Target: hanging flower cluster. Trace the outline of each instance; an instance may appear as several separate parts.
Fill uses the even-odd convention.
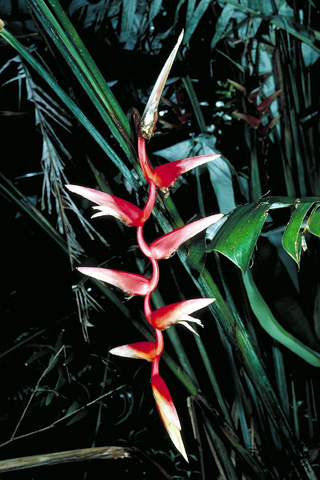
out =
[[[263,123],[263,119],[270,109],[271,104],[283,91],[280,89],[274,92],[258,103],[258,98],[260,94],[260,88],[265,82],[270,74],[258,75],[259,83],[259,88],[257,88],[252,91],[248,92],[246,87],[230,79],[227,81],[238,90],[242,92],[248,103],[254,106],[256,115],[251,115],[240,112],[233,112],[234,116],[243,120],[253,129],[257,130],[259,136],[263,142],[266,140],[271,130],[280,118],[280,114],[273,118],[267,123]]]
[[[94,208],[98,211],[92,216],[114,215],[126,225],[136,227],[137,231],[137,242],[143,254],[149,259],[152,266],[152,274],[150,278],[138,274],[104,268],[88,267],[78,267],[80,272],[94,278],[120,288],[129,296],[140,296],[144,298],[144,311],[145,317],[154,330],[154,342],[145,341],[113,348],[110,353],[120,356],[147,360],[152,363],[151,376],[152,390],[158,411],[171,440],[186,460],[187,456],[181,435],[181,425],[176,409],[169,391],[159,372],[159,364],[164,345],[163,330],[179,322],[187,326],[194,331],[188,322],[194,322],[201,325],[200,321],[190,316],[194,312],[212,303],[214,298],[202,298],[183,301],[152,310],[151,303],[151,297],[159,282],[159,261],[170,257],[183,243],[222,218],[222,213],[206,217],[165,234],[150,244],[146,243],[143,234],[144,225],[151,215],[155,203],[157,188],[167,192],[180,175],[204,163],[216,159],[218,155],[207,155],[180,160],[156,167],[152,169],[147,156],[145,141],[150,139],[156,126],[158,105],[163,88],[183,35],[181,35],[175,48],[169,57],[157,81],[141,120],[138,133],[138,151],[140,166],[149,186],[149,192],[147,201],[142,209],[127,201],[111,195],[89,188],[73,185],[65,186],[71,191],[97,204]]]

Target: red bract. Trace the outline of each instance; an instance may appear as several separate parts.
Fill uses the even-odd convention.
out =
[[[181,426],[179,418],[176,409],[169,391],[161,376],[157,374],[152,376],[152,389],[154,397],[156,402],[157,408],[161,418],[172,441],[176,447],[188,462],[188,459],[181,436]]]
[[[265,138],[269,135],[270,130],[274,127],[278,120],[280,119],[281,115],[278,115],[275,117],[269,122],[261,128],[259,129],[258,133],[260,137],[264,139]]]
[[[165,189],[173,185],[174,183],[180,175],[207,162],[212,161],[220,157],[220,155],[216,154],[209,154],[200,156],[187,158],[175,161],[156,167],[153,171],[153,180],[157,187],[161,189]]]
[[[88,276],[102,281],[115,286],[121,289],[125,292],[131,296],[139,295],[144,296],[148,294],[150,290],[150,283],[148,278],[138,274],[131,273],[109,269],[102,268],[96,267],[79,267],[78,270],[82,273]]]
[[[260,89],[258,88],[249,93],[247,97],[248,102],[253,104],[256,105],[257,103],[257,99],[260,93]]]
[[[152,376],[151,382],[152,386],[153,394],[155,398],[158,407],[161,411],[163,413],[167,416],[171,423],[175,425],[177,428],[181,429],[180,421],[175,407],[169,391],[167,385],[159,374],[157,374]]]
[[[234,115],[235,116],[246,121],[252,128],[257,129],[259,126],[261,122],[261,118],[255,117],[254,116],[238,112],[235,112]]]
[[[256,105],[256,109],[263,115],[264,114],[268,111],[270,106],[272,102],[282,91],[282,89],[280,89],[278,90],[264,99],[260,104]]]
[[[222,214],[216,214],[191,223],[189,224],[174,230],[164,235],[155,241],[150,245],[150,249],[152,256],[155,260],[159,260],[170,257],[179,247],[182,243],[196,235],[207,228],[209,226],[215,223],[219,220],[225,215]]]
[[[137,343],[125,345],[113,348],[109,352],[115,355],[132,358],[142,359],[153,362],[159,353],[157,350],[157,344],[153,342],[137,342]]]
[[[180,321],[185,320],[186,316],[188,316],[194,312],[203,308],[209,305],[216,300],[213,298],[201,298],[199,299],[193,299],[180,302],[164,306],[152,312],[151,318],[151,322],[154,327],[158,329],[163,330]],[[192,317],[187,318],[192,321]]]
[[[139,135],[138,142],[138,150],[141,168],[149,184],[153,184],[162,190],[165,190],[173,185],[180,175],[188,171],[201,165],[217,159],[221,156],[218,154],[211,154],[187,158],[175,161],[159,166],[152,170],[146,151],[145,140]]]
[[[172,424],[170,420],[165,414],[159,407],[157,404],[157,408],[161,419],[172,442],[177,449],[181,454],[186,461],[189,462],[187,454],[184,445],[181,434],[181,429],[180,429],[173,424]]]
[[[77,194],[99,205],[98,207],[92,207],[100,211],[98,213],[94,214],[92,218],[95,217],[107,215],[111,215],[117,218],[127,225],[136,227],[141,226],[142,210],[133,204],[127,201],[112,195],[93,189],[75,185],[66,185],[66,188],[72,192]]]

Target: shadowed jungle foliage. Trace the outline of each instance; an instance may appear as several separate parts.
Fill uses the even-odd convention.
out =
[[[320,9],[315,0],[138,0],[0,0],[1,192],[3,264],[1,313],[0,392],[0,471],[4,478],[30,479],[53,478],[60,474],[86,480],[119,474],[130,479],[258,480],[314,479],[320,476],[320,353],[319,272],[320,202],[319,123]],[[140,168],[137,147],[137,114],[142,114],[157,78],[181,31],[184,37],[161,97],[156,131],[146,146],[152,168],[183,158],[219,153],[220,157],[182,175],[168,193],[158,190],[154,211],[143,231],[148,245],[165,233],[206,216],[223,213],[223,219],[181,246],[172,258],[160,262],[161,280],[152,297],[152,309],[193,298],[210,297],[216,300],[197,315],[205,327],[194,334],[176,325],[164,332],[165,348],[160,365],[181,421],[188,462],[177,452],[160,420],[150,387],[150,363],[113,356],[109,351],[120,345],[153,340],[153,333],[144,317],[143,303],[138,296],[127,301],[121,289],[81,274],[75,267],[103,267],[151,276],[150,262],[139,249],[135,230],[109,217],[92,218],[92,203],[66,189],[65,184],[81,185],[119,197],[143,209],[149,189]]]

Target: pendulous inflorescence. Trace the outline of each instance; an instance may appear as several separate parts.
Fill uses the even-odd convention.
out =
[[[110,353],[121,356],[146,360],[152,363],[151,374],[151,381],[152,391],[159,414],[168,433],[173,443],[186,460],[188,460],[181,434],[181,425],[175,406],[168,388],[159,371],[159,364],[164,347],[163,330],[179,322],[194,331],[189,323],[194,322],[201,325],[200,321],[190,316],[196,311],[207,306],[213,302],[214,298],[201,298],[182,301],[153,310],[151,304],[151,298],[159,282],[160,276],[159,261],[168,258],[185,242],[222,218],[224,214],[218,214],[203,218],[165,234],[148,245],[144,239],[143,228],[153,211],[156,199],[157,188],[166,193],[180,175],[200,165],[216,159],[219,155],[213,154],[183,159],[152,168],[149,161],[146,150],[146,140],[150,140],[156,127],[158,106],[163,88],[182,39],[182,33],[160,74],[150,97],[138,128],[138,153],[140,166],[148,185],[148,197],[145,205],[142,209],[125,200],[103,192],[77,185],[65,185],[69,190],[93,202],[97,211],[92,217],[111,215],[117,218],[126,225],[135,227],[137,231],[137,240],[140,250],[150,261],[152,268],[151,278],[138,274],[97,267],[77,267],[81,273],[120,288],[129,296],[141,296],[144,300],[144,314],[147,321],[154,330],[154,341],[145,341],[121,346],[111,349]]]

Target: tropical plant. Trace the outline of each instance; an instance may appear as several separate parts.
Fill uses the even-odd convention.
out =
[[[147,320],[154,329],[155,342],[140,342],[114,348],[109,352],[117,355],[147,360],[152,362],[151,384],[154,396],[160,416],[174,444],[186,460],[188,459],[181,435],[181,424],[168,388],[159,373],[159,366],[160,358],[163,352],[164,344],[162,331],[179,322],[184,324],[196,333],[188,324],[188,322],[202,323],[198,320],[193,318],[190,314],[212,303],[215,299],[207,298],[188,300],[161,307],[153,311],[151,307],[151,297],[159,282],[159,270],[158,261],[169,257],[185,242],[221,219],[223,215],[218,214],[196,221],[167,233],[148,245],[143,237],[143,229],[145,222],[149,219],[155,204],[157,187],[166,192],[176,181],[181,174],[197,166],[216,159],[218,155],[209,155],[175,161],[152,169],[147,156],[145,141],[151,139],[155,131],[158,115],[158,107],[163,89],[171,67],[182,39],[182,33],[175,47],[162,70],[148,101],[146,108],[138,127],[138,146],[140,167],[149,185],[149,194],[144,208],[140,209],[125,201],[109,194],[79,186],[67,185],[69,190],[98,204],[98,212],[94,216],[112,215],[117,217],[127,225],[137,227],[137,241],[142,253],[150,260],[152,267],[152,273],[150,279],[144,276],[121,271],[94,267],[78,267],[79,271],[89,276],[118,287],[131,296],[138,295],[144,297],[144,313]]]
[[[133,444],[145,451],[136,455],[165,477],[212,476],[223,479],[316,478],[318,451],[318,368],[320,364],[318,337],[318,285],[313,276],[318,267],[319,207],[319,170],[316,160],[318,148],[315,70],[319,60],[319,33],[316,29],[317,12],[312,3],[282,2],[187,1],[169,5],[165,2],[71,2],[63,9],[56,0],[29,0],[32,13],[51,50],[61,53],[57,63],[36,58],[37,47],[26,47],[4,27],[0,35],[21,55],[14,60],[20,70],[5,85],[25,82],[35,105],[43,146],[47,206],[51,206],[50,188],[56,202],[60,231],[55,230],[50,221],[5,174],[1,175],[1,191],[57,242],[80,272],[90,275],[94,291],[80,278],[75,289],[79,316],[86,343],[92,336],[90,327],[98,301],[126,323],[126,336],[133,325],[146,340],[117,348],[119,334],[110,340],[112,353],[152,360],[153,393],[168,433],[182,454],[189,457],[190,465],[184,467],[174,453],[167,472],[156,466],[164,446],[152,423],[153,444],[143,448],[136,422],[121,454],[134,457]],[[122,420],[124,426],[135,418],[129,380],[124,388],[113,370],[123,364],[97,354],[105,367],[104,379],[111,375],[111,383],[102,382],[99,394],[88,392],[72,405],[64,393],[67,381],[84,385],[81,368],[71,381],[60,362],[71,366],[74,348],[60,336],[53,346],[34,346],[30,361],[43,371],[34,389],[20,394],[29,399],[7,445],[73,419],[79,426],[92,405],[97,405],[96,432],[100,432],[105,402],[111,408],[113,398],[125,397],[128,406]],[[178,74],[170,80],[160,100],[159,92],[164,87],[163,76],[148,99],[145,86],[135,89],[129,77],[130,107],[148,103],[138,133],[138,153],[135,148],[135,132],[89,52],[92,34],[115,47],[149,51],[143,59],[143,79],[154,83],[148,63],[162,50],[167,38],[172,47],[174,32],[183,27],[185,31],[176,67]],[[72,182],[88,187],[71,186],[60,158],[71,158],[67,132],[74,128],[74,119],[90,146],[86,163],[72,171]],[[55,398],[63,399],[65,413],[50,423],[18,436],[17,431],[31,414],[30,406],[43,397],[43,406],[51,406]],[[192,344],[174,325],[166,331],[167,347],[162,353],[162,330],[181,317],[207,304],[210,313],[202,313],[204,328]],[[137,229],[137,240],[121,229],[107,228],[109,246],[100,233],[100,217],[111,213]],[[70,195],[70,190],[99,205],[95,231]],[[185,448],[180,437],[180,425],[169,393],[156,369],[161,354],[169,387],[175,377],[184,389],[170,387],[183,424]],[[110,284],[145,298],[144,309],[131,302],[133,315]],[[52,462],[87,459],[91,452],[55,453]],[[215,68],[208,83],[201,55],[191,56],[199,47]],[[148,146],[154,169],[146,156],[144,135],[151,139],[157,110],[159,106],[158,128]],[[110,447],[102,451],[93,445],[91,455],[121,455]],[[158,261],[179,247],[174,258],[162,265],[159,285]],[[77,217],[89,235],[104,241],[91,243],[76,224]],[[4,472],[18,467],[18,460],[9,460],[0,465]],[[119,262],[129,265],[140,274],[119,273]],[[84,45],[69,18],[81,28],[89,49]],[[37,465],[41,459],[29,457],[19,465]],[[15,352],[33,337],[16,340]],[[75,79],[60,73],[68,67],[75,73]],[[100,160],[101,153],[112,162],[107,168]],[[8,72],[14,64],[10,58],[2,72]],[[53,373],[59,374],[52,388],[49,379]],[[171,196],[167,190],[175,180],[177,184]],[[189,301],[199,292],[203,299]],[[190,170],[189,174],[178,179],[179,174]],[[202,220],[192,218],[201,211]],[[42,361],[51,352],[50,362]]]

